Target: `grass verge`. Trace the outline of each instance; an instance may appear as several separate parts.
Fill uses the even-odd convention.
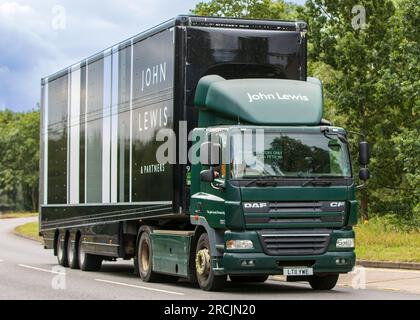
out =
[[[406,232],[388,225],[378,218],[376,218],[369,221],[369,223],[365,224],[360,223],[355,229],[356,233],[356,253],[359,260],[381,261],[398,262],[420,262],[420,232],[416,231]]]
[[[0,214],[0,219],[6,219],[23,218],[34,217],[38,216],[38,213],[20,212],[11,212],[13,213],[8,213]]]
[[[38,232],[38,222],[32,222],[17,227],[15,228],[15,232],[19,235],[33,240],[41,242],[41,237],[39,237]]]

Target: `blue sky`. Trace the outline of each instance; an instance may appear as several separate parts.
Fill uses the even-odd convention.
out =
[[[40,79],[72,64],[118,42],[179,14],[188,13],[190,9],[194,7],[198,0],[60,0],[0,0],[0,111],[6,108],[16,111],[27,111],[35,108],[40,96]],[[293,0],[297,3],[304,3],[304,0]]]

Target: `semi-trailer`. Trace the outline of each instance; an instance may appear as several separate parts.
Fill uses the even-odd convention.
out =
[[[229,277],[233,282],[264,282],[270,275],[283,274],[291,281],[308,281],[314,289],[333,289],[340,273],[350,272],[355,264],[353,227],[357,222],[356,186],[352,168],[347,132],[323,119],[323,89],[320,81],[307,76],[307,24],[302,21],[247,20],[182,15],[129,39],[42,80],[41,106],[40,231],[47,249],[53,249],[61,266],[88,271],[99,271],[103,261],[133,260],[142,281],[173,281],[183,277],[206,290],[221,290]],[[360,180],[368,180],[368,144],[364,141],[359,145]]]

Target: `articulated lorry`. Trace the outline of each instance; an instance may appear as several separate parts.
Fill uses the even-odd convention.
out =
[[[40,203],[40,231],[47,249],[53,249],[60,265],[85,271],[99,271],[103,261],[134,260],[135,268],[143,281],[173,281],[184,278],[199,285],[204,290],[221,290],[229,277],[233,282],[263,282],[271,275],[285,275],[289,281],[308,281],[313,288],[327,290],[335,287],[339,274],[350,272],[355,263],[353,226],[357,223],[356,187],[351,162],[347,132],[323,119],[323,89],[319,80],[307,76],[307,24],[301,21],[268,21],[189,16],[179,16],[42,80],[42,101]],[[363,141],[359,145],[360,180],[368,180],[368,144]]]

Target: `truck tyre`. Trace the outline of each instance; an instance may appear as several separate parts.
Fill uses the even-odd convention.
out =
[[[232,282],[237,283],[263,283],[267,280],[269,276],[267,275],[252,275],[248,276],[236,275],[230,275],[230,278]]]
[[[71,240],[71,237],[69,237],[69,238],[67,241],[67,254],[68,266],[72,269],[79,269],[78,254],[78,240],[76,237],[74,241]]]
[[[338,274],[333,274],[329,275],[315,275],[311,276],[309,282],[313,290],[330,290],[334,288],[338,282],[339,276]]]
[[[89,254],[86,253],[83,247],[82,239],[81,238],[78,242],[78,251],[77,249],[78,256],[79,266],[82,271],[99,271],[101,268],[102,263],[102,259],[100,256]]]
[[[153,271],[153,253],[152,242],[150,236],[152,231],[149,227],[145,227],[139,232],[142,232],[139,239],[137,247],[137,253],[135,259],[135,267],[143,282],[164,282],[171,283],[179,281],[179,277],[157,273]]]
[[[67,244],[66,237],[65,233],[60,232],[58,236],[56,241],[57,257],[58,264],[64,267],[68,267],[67,250]]]
[[[201,289],[208,291],[219,291],[223,289],[226,283],[227,277],[226,275],[215,275],[211,266],[211,252],[209,239],[207,233],[203,233],[200,237],[197,243],[195,260],[196,264],[196,273],[197,281]]]

